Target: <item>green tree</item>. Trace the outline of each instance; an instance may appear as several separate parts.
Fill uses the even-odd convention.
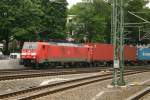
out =
[[[76,37],[80,37],[82,36],[83,39],[85,33],[88,35],[88,39],[92,41],[93,42],[110,42],[111,36],[111,5],[110,5],[102,0],[93,0],[93,2],[86,2],[79,3],[71,8],[69,11],[69,14],[72,15],[77,15],[77,23],[75,26],[74,30],[75,30],[79,33],[83,34]],[[139,19],[132,15],[128,13],[128,11],[135,12],[147,12],[145,13],[135,13],[138,15],[148,20],[150,19],[150,9],[146,7],[146,6],[149,1],[147,0],[123,0],[125,1],[124,4],[125,19],[125,23],[136,23],[141,22],[143,21]],[[134,43],[138,43],[138,28],[136,27],[126,27],[124,30],[132,32],[126,37],[131,39],[127,40],[128,43],[133,43],[133,39],[134,41]],[[143,29],[148,28],[149,26],[149,24],[143,24],[141,25],[145,27]],[[78,27],[78,25],[81,25],[82,23],[83,27]],[[144,32],[141,32],[141,34],[144,34]],[[128,25],[131,26],[136,26],[134,25]]]
[[[77,20],[78,18],[77,22],[79,25],[83,25],[83,26],[79,28],[81,29],[77,29],[78,33],[77,35],[84,36],[82,37],[87,36],[88,40],[91,42],[108,42],[107,39],[107,34],[110,34],[110,29],[109,31],[107,30],[110,19],[110,7],[107,3],[102,0],[94,0],[94,2],[92,3],[88,3],[82,2],[84,3],[79,3],[71,8],[69,12],[69,14],[76,15],[77,15]],[[82,35],[79,34],[84,34]]]
[[[64,34],[66,30],[66,26],[67,8],[67,4],[66,0],[58,0],[54,1],[46,0],[1,0],[0,3],[0,39],[6,41],[6,51],[8,51],[8,45],[10,38],[12,38],[17,39],[17,40],[22,42],[27,41],[35,41],[40,38],[34,34],[37,33],[38,33],[46,31],[47,32],[46,36],[45,36],[47,40],[50,38],[64,38],[66,37]],[[43,38],[41,39],[46,39],[44,38]]]
[[[134,13],[137,15],[149,21],[150,21],[149,18],[150,20],[150,9],[145,6],[147,5],[149,1],[147,0],[126,0],[125,9],[125,22],[128,23],[140,23],[144,21],[130,14],[128,11],[133,12],[142,12],[140,13]],[[139,43],[141,42],[137,40],[139,40],[139,31],[138,27],[134,27],[135,26],[142,26],[144,27],[140,30],[145,30],[145,28],[149,27],[149,24],[139,24],[135,25],[132,24],[127,26],[133,26],[133,27],[125,28],[127,32],[128,31],[131,33],[126,37],[131,39],[125,41],[128,43]],[[141,35],[145,34],[145,32],[141,32]]]
[[[46,36],[49,38],[53,39],[56,38],[65,38],[66,26],[67,10],[67,1],[65,0],[58,0],[54,1],[46,0],[42,0],[41,6],[43,13],[44,11],[44,16],[42,16],[42,24],[41,22],[42,26],[41,31],[45,31],[47,32]]]
[[[39,27],[40,23],[39,24],[40,19],[39,14],[40,16],[41,12],[38,6],[37,4],[36,6],[35,0],[1,0],[0,3],[0,34],[1,40],[5,40],[6,42],[6,51],[8,51],[8,44],[11,37],[15,38],[20,41],[25,40],[29,40],[33,39],[33,31],[38,29],[37,28]]]
[[[15,26],[12,31],[13,31],[15,38],[20,41],[27,41],[31,40],[32,41],[36,39],[35,35],[34,33],[42,27],[41,22],[42,22],[41,18],[44,14],[41,9],[41,7],[39,3],[40,3],[40,0],[24,0],[21,2],[20,3],[19,9],[17,5],[16,6],[18,11],[16,12],[18,13],[15,18],[16,18],[15,22]]]
[[[0,3],[1,7],[0,5],[0,36],[3,41],[4,39],[6,43],[6,47],[5,51],[9,51],[8,50],[8,45],[11,34],[12,36],[12,31],[15,19],[14,7],[13,3],[15,3],[13,1],[9,1],[9,2],[6,0],[1,0]],[[5,53],[7,54],[8,52]]]

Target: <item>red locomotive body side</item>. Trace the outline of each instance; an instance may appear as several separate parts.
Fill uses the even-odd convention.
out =
[[[109,44],[93,44],[93,59],[92,57],[93,61],[112,61],[113,59],[113,45]]]
[[[136,61],[137,57],[137,53],[136,55],[137,51],[137,48],[135,46],[131,46],[128,45],[124,46],[124,60],[127,61]]]
[[[49,54],[49,59],[52,61],[65,61],[63,62],[72,61],[74,62],[79,61],[87,61],[88,59],[88,55],[87,57],[88,53],[88,48],[86,47],[77,47],[67,46],[63,46],[51,45],[49,46],[49,50],[48,54],[49,52],[48,56]]]
[[[40,43],[41,47],[40,45],[38,51],[37,49],[37,54],[38,62],[41,63],[46,61],[49,62],[77,62],[88,61],[90,59],[88,55],[89,51],[88,47],[82,46],[67,46],[63,45],[63,46],[58,44],[42,43]]]
[[[38,62],[38,63],[43,61],[44,59],[48,59],[48,49],[47,51],[48,48],[47,43],[42,42],[38,42],[38,46],[36,54],[37,54],[36,57],[36,62]]]

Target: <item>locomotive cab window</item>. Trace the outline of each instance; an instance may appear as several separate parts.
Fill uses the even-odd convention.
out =
[[[17,58],[17,55],[10,55],[10,58],[15,59]]]
[[[37,47],[37,43],[36,42],[32,42],[28,43],[30,42],[25,42],[23,48],[24,49],[36,49]]]

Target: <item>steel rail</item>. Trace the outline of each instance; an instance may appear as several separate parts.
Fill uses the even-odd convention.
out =
[[[53,71],[55,72],[47,71],[41,71],[30,73],[29,73],[20,74],[21,72],[18,74],[0,75],[0,81],[12,80],[19,79],[34,78],[41,77],[52,76],[61,75],[76,74],[87,73],[91,73],[103,71],[112,71],[112,69],[97,69],[83,70],[77,69],[79,70],[69,70],[71,71],[67,70],[69,71],[66,70],[62,71],[64,70],[58,71]],[[131,72],[133,70],[137,71],[141,70],[145,71],[144,70],[146,71],[150,69],[131,69]]]
[[[150,93],[150,87],[149,87],[147,88],[146,88],[143,90],[137,93],[126,99],[127,100],[138,100],[143,97],[149,93]]]
[[[28,89],[15,92],[6,94],[0,95],[0,99],[6,99],[10,98],[11,99],[15,99],[12,97],[16,97],[19,100],[28,100],[37,98],[45,96],[51,94],[66,90],[81,86],[89,84],[96,82],[104,81],[105,80],[112,79],[112,76],[110,72],[109,74],[97,75],[89,77],[87,77],[76,79],[66,81],[53,84],[42,86],[32,88]],[[124,74],[126,75],[132,75],[134,74],[146,72],[147,71],[136,71],[132,72],[128,72]],[[38,92],[41,91],[43,92]],[[34,92],[36,93],[31,93]],[[30,92],[30,96],[29,94]],[[29,95],[26,95],[27,94]],[[22,95],[24,96],[21,96]]]
[[[65,70],[67,69],[63,70],[65,69],[61,70],[55,71],[48,70],[50,71],[41,71],[30,73],[20,74],[16,74],[4,75],[0,75],[0,81],[12,80],[19,79],[34,78],[39,77],[52,76],[61,75],[76,74],[89,73],[93,73],[103,71],[109,71],[113,69],[108,68],[110,69],[104,69],[98,68],[100,69],[96,68],[98,69],[93,69],[89,68],[91,69],[78,69],[74,70],[76,69],[70,70]]]

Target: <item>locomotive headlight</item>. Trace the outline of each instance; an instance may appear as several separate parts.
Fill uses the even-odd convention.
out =
[[[28,55],[25,53],[21,53],[22,56]]]
[[[36,53],[31,53],[31,56],[36,56]]]

